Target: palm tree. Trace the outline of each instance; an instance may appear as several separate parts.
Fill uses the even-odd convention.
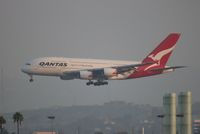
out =
[[[17,123],[17,134],[19,134],[19,127],[21,124],[21,123],[23,120],[24,119],[22,114],[20,112],[16,112],[13,116],[13,119],[14,123]]]
[[[3,124],[6,124],[6,121],[3,116],[0,116],[0,122],[1,134],[3,134]]]

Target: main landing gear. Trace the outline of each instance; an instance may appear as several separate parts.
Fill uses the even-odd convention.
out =
[[[88,86],[94,84],[94,82],[90,80],[88,80],[90,81],[85,84]]]
[[[94,81],[88,80],[90,81],[86,83],[87,86],[91,85],[98,86],[104,85],[108,85],[108,82],[106,81],[99,81],[99,80],[96,82],[92,82]]]

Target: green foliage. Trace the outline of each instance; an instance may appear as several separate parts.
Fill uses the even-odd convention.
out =
[[[3,116],[0,116],[0,124],[1,134],[4,134],[3,131],[4,133],[3,128],[3,124],[6,124],[6,121]]]
[[[19,127],[21,124],[21,123],[23,120],[24,119],[22,114],[20,112],[16,112],[13,116],[13,120],[15,124],[16,122],[17,126],[17,134],[19,134]]]
[[[2,116],[0,116],[0,128],[2,128],[2,125],[7,123],[6,122],[6,121],[4,117]]]
[[[21,126],[21,123],[23,120],[24,119],[22,114],[20,112],[16,112],[13,116],[13,120],[15,124],[16,122],[18,125],[18,122]]]

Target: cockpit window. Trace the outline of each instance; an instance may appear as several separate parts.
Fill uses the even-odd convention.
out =
[[[26,65],[32,65],[30,63],[26,63]]]

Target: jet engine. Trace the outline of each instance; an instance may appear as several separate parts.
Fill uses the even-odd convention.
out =
[[[113,68],[104,68],[104,75],[108,77],[117,76],[117,70]]]
[[[89,79],[87,80],[92,79],[92,72],[88,71],[80,71],[80,78],[83,79]]]

